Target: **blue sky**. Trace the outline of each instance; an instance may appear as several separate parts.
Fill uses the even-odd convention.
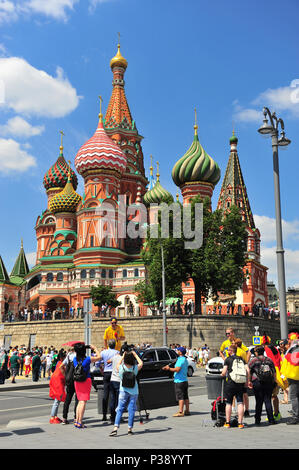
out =
[[[286,151],[280,153],[281,190],[287,286],[299,285],[299,223],[298,206],[299,100],[298,43],[298,23],[299,5],[297,0],[286,0],[282,3],[275,0],[226,0],[203,1],[153,0],[0,0],[0,180],[2,228],[0,235],[0,252],[9,271],[18,253],[22,237],[31,263],[36,246],[34,226],[38,215],[46,208],[46,196],[42,183],[43,175],[56,160],[59,152],[60,130],[64,130],[64,154],[72,163],[79,148],[95,131],[99,109],[98,95],[102,94],[104,111],[110,99],[112,77],[109,62],[116,52],[117,32],[121,33],[121,51],[128,61],[126,76],[126,95],[140,134],[144,136],[143,147],[147,172],[150,165],[150,154],[160,162],[161,183],[175,195],[176,189],[171,178],[171,168],[190,146],[193,138],[194,107],[197,108],[200,141],[205,149],[220,165],[222,176],[214,192],[213,205],[215,209],[229,154],[229,141],[233,125],[239,140],[239,158],[256,223],[262,233],[262,262],[269,267],[268,279],[276,281],[274,189],[271,142],[262,138],[256,131],[262,121],[262,107],[267,105],[284,119],[288,137],[293,141]]]

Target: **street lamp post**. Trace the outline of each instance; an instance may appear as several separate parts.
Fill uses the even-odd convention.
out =
[[[270,110],[264,106],[263,112],[264,116],[263,125],[258,130],[259,133],[266,136],[271,135],[272,139],[273,161],[274,183],[275,208],[276,220],[276,233],[277,247],[276,251],[277,257],[278,286],[280,303],[280,316],[281,338],[287,338],[288,332],[288,324],[286,308],[286,290],[285,273],[284,254],[282,234],[281,204],[280,197],[279,167],[278,154],[278,147],[285,147],[291,143],[291,141],[285,137],[284,123],[282,119],[277,117],[275,112],[271,114]],[[278,131],[279,125],[281,128],[281,137],[278,139]],[[268,121],[267,116],[269,117],[270,125]]]
[[[164,257],[164,253],[163,246],[161,241],[160,239],[161,253],[162,273],[162,303],[163,323],[163,346],[167,347],[167,326],[166,313],[165,284],[165,272]]]

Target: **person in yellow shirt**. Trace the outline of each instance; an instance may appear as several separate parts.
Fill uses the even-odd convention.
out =
[[[241,339],[237,338],[238,342],[238,345],[235,343],[236,341],[235,333],[233,327],[226,328],[226,335],[227,339],[221,345],[219,353],[223,360],[229,357],[228,350],[231,345],[234,344],[237,346],[237,350],[236,355],[242,358],[247,365],[251,356],[250,350],[244,345]],[[244,393],[243,397],[245,408],[244,416],[249,418],[249,402],[248,393]]]
[[[120,351],[121,347],[121,341],[125,341],[125,336],[124,331],[122,326],[117,324],[117,318],[113,317],[112,319],[111,317],[111,325],[107,328],[105,329],[104,336],[104,341],[105,349],[109,348],[108,347],[108,341],[113,338],[116,342],[115,348],[119,351]]]
[[[228,349],[231,344],[235,341],[236,337],[235,333],[233,329],[234,328],[227,328],[226,331],[226,335],[227,339],[221,345],[219,353],[223,360],[225,360],[228,356]],[[249,361],[251,354],[248,348],[243,344],[241,340],[241,346],[238,347],[244,352],[240,353],[244,355],[244,357],[241,355],[247,364],[248,360]],[[236,354],[239,355],[241,354]],[[246,360],[245,358],[246,355]]]

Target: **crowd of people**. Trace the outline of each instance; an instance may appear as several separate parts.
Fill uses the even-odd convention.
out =
[[[43,309],[40,305],[33,308],[26,307],[21,309],[16,313],[9,311],[2,314],[2,322],[34,321],[55,320],[66,320],[83,319],[85,314],[82,307],[76,308],[71,307],[67,310],[65,306],[59,306],[53,310],[49,308]],[[248,305],[237,305],[230,301],[222,304],[219,300],[212,305],[205,303],[201,306],[202,309],[201,314],[206,315],[231,315],[242,316],[261,317],[265,319],[276,320],[280,319],[280,312],[278,308],[268,307],[262,304],[253,305],[251,309]],[[184,304],[179,300],[166,306],[166,315],[192,315],[196,314],[195,305],[193,301],[189,301]],[[109,317],[114,315],[113,310],[105,303],[99,310],[95,317]],[[125,308],[125,313],[127,317],[139,315],[140,311],[139,307],[135,307],[131,301]],[[153,305],[150,309],[152,315],[163,315],[163,307],[162,302],[157,306]],[[291,313],[288,311],[286,316],[290,317]]]
[[[291,415],[286,424],[299,424],[299,332],[295,328],[290,332],[287,339],[280,339],[275,345],[271,344],[271,338],[265,334],[262,338],[262,344],[255,347],[253,356],[241,339],[237,338],[233,328],[226,328],[226,339],[222,344],[219,352],[224,361],[224,365],[221,374],[225,381],[224,393],[225,411],[225,417],[224,428],[231,428],[231,420],[232,410],[235,403],[237,404],[237,424],[240,429],[244,428],[243,418],[249,416],[249,410],[248,389],[252,389],[255,397],[255,424],[260,425],[263,405],[265,405],[269,426],[278,423],[281,419],[280,404],[287,404],[289,396],[292,406]],[[281,389],[284,393],[284,398],[279,402],[278,394]]]
[[[104,346],[100,348],[80,342],[66,343],[70,348],[57,350],[53,346],[35,347],[30,350],[23,345],[13,347],[6,351],[0,348],[0,383],[4,384],[8,371],[13,384],[18,374],[27,377],[32,373],[32,380],[37,381],[42,376],[49,379],[49,396],[54,400],[50,416],[50,424],[69,424],[68,415],[71,402],[74,398],[74,426],[80,430],[86,427],[83,421],[86,405],[90,399],[92,385],[91,374],[93,367],[101,367],[103,375],[103,420],[108,422],[108,411],[110,415],[110,421],[114,426],[110,434],[111,438],[117,435],[124,411],[128,410],[128,435],[132,434],[139,390],[137,376],[144,364],[137,350],[145,347],[150,348],[152,344],[127,345],[123,328],[118,323],[117,318],[112,318],[110,326],[106,329],[103,338]],[[240,429],[244,428],[244,417],[250,417],[248,391],[252,388],[255,398],[255,423],[257,427],[261,422],[262,409],[264,404],[269,425],[278,423],[281,419],[280,405],[291,402],[291,415],[286,424],[299,424],[299,332],[293,329],[286,339],[279,340],[276,345],[271,344],[271,339],[265,333],[261,345],[254,347],[254,355],[238,336],[232,328],[226,328],[226,340],[221,344],[219,355],[223,358],[224,364],[221,374],[225,383],[224,390],[225,416],[224,428],[232,427],[232,412],[235,408],[237,415],[237,425]],[[174,386],[179,409],[173,416],[178,417],[191,415],[188,392],[188,357],[193,359],[200,368],[208,361],[210,350],[206,344],[197,348],[187,348],[178,344],[171,344],[170,348],[175,350],[178,356],[174,365],[165,365],[164,369],[174,373]],[[59,403],[63,403],[62,419],[58,418]],[[279,403],[278,394],[282,389],[285,397]]]
[[[51,375],[55,370],[58,359],[58,355],[59,351],[53,346],[37,346],[30,348],[24,346],[26,345],[14,346],[15,347],[10,346],[6,351],[4,347],[0,348],[1,365],[0,372],[0,384],[4,384],[6,379],[10,379],[13,384],[17,376],[23,376],[27,379],[30,375],[35,383],[42,377],[50,380]]]

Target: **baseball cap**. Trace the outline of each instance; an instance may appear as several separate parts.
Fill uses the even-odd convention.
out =
[[[186,349],[183,347],[178,347],[177,350],[179,350],[184,356],[186,353]]]
[[[117,323],[117,318],[113,317],[111,319],[111,324],[113,322]]]

